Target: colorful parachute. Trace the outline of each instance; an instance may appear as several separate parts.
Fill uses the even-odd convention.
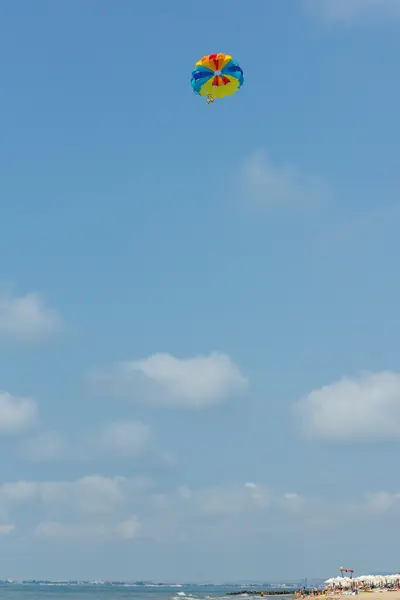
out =
[[[207,103],[212,103],[217,98],[222,98],[233,95],[242,85],[244,81],[243,72],[239,64],[228,55],[219,53],[206,56],[196,63],[195,68],[192,72],[192,78],[191,83],[194,93],[206,98]]]

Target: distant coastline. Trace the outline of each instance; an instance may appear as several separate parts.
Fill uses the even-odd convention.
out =
[[[6,580],[0,580],[0,585],[32,585],[55,586],[119,586],[142,587],[180,588],[187,584],[161,583],[145,583],[133,581],[105,580],[45,580],[47,579],[39,580],[34,579],[24,580],[18,580],[8,579]]]
[[[304,585],[302,580],[297,583],[285,583],[284,580],[281,584],[257,583],[249,583],[245,584],[237,583],[176,583],[110,580],[54,580],[38,579],[20,580],[6,579],[0,581],[0,586],[18,585],[47,586],[119,586],[143,588],[176,588],[180,589],[189,588],[231,588],[225,593],[232,596],[244,594],[255,595],[273,595],[278,592],[283,595],[293,594],[294,590]]]

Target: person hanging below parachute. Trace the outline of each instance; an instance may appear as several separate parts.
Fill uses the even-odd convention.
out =
[[[192,73],[191,85],[195,94],[205,97],[207,104],[212,104],[215,100],[230,96],[240,89],[244,82],[243,71],[237,62],[229,55],[220,53],[205,56],[197,62]]]

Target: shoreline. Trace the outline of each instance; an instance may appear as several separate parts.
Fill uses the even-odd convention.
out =
[[[229,596],[253,595],[262,596],[272,596],[295,595],[298,590],[296,589],[289,590],[285,589],[279,590],[257,590],[251,589],[253,590],[243,590],[228,592],[224,595]],[[310,595],[312,592],[312,590],[306,590],[305,595]]]
[[[298,595],[299,590],[291,590],[283,589],[281,590],[244,590],[228,592],[224,595],[229,596],[241,596],[245,595],[262,597],[267,596],[293,596]],[[380,589],[368,591],[359,591],[357,595],[362,596],[367,595],[369,600],[378,600],[382,594],[390,594],[391,600],[400,600],[400,590]],[[322,592],[315,598],[337,599],[343,596],[352,596],[352,593],[338,593],[330,589],[327,593]],[[303,590],[302,597],[315,595],[313,590]]]

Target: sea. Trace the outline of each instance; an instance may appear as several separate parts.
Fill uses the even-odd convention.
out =
[[[229,596],[228,592],[240,592],[239,586],[184,586],[184,590],[177,586],[169,587],[165,586],[133,586],[125,584],[117,585],[85,585],[39,584],[15,584],[0,585],[0,600],[230,600],[252,598],[252,596],[245,593],[235,596]],[[280,598],[278,590],[274,598]],[[292,596],[283,596],[289,600]],[[252,586],[252,590],[258,589]]]

